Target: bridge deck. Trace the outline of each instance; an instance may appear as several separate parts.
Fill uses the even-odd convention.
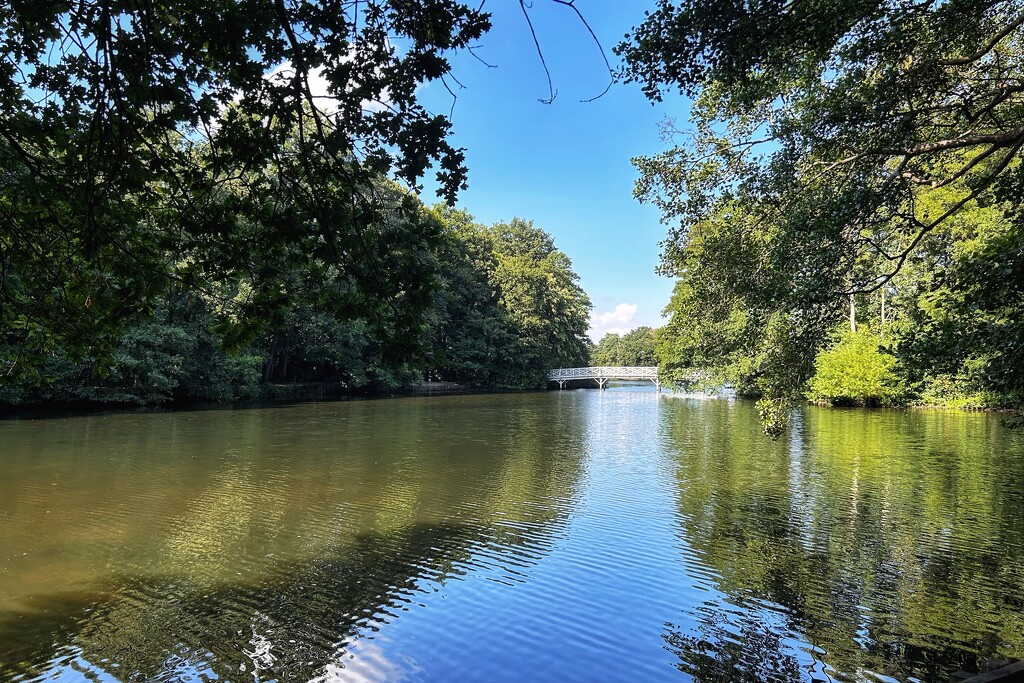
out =
[[[564,387],[565,382],[575,380],[592,379],[597,381],[599,388],[603,389],[608,380],[651,380],[659,389],[658,367],[602,366],[595,367],[575,368],[563,368],[552,370],[549,375],[549,381],[558,383],[560,388]]]

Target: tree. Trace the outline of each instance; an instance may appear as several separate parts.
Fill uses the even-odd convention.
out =
[[[427,325],[426,336],[432,368],[442,380],[487,386],[504,386],[518,383],[509,368],[514,362],[510,358],[517,334],[499,302],[500,293],[494,280],[498,262],[493,242],[485,226],[476,223],[468,212],[435,205],[432,211],[444,227],[438,258],[442,262]]]
[[[650,367],[656,365],[655,352],[655,330],[647,326],[641,326],[624,335],[621,343],[622,353],[621,361],[623,365],[630,366]]]
[[[0,254],[0,325],[20,355],[65,346],[85,353],[113,346],[122,322],[149,310],[172,282],[197,289],[246,277],[252,286],[252,301],[223,319],[251,337],[252,322],[271,320],[286,308],[289,297],[278,277],[282,261],[307,263],[312,278],[335,269],[350,283],[349,303],[366,317],[385,340],[397,343],[411,331],[423,299],[406,255],[419,249],[422,236],[411,206],[392,202],[376,178],[389,172],[412,186],[435,163],[444,195],[451,200],[466,179],[462,152],[448,143],[449,121],[426,111],[416,100],[416,89],[449,73],[448,52],[465,48],[489,28],[488,15],[456,2],[262,0],[155,3],[46,0],[8,3],[0,11],[0,43],[6,58],[0,73],[0,176],[2,183]],[[390,280],[407,271],[415,280]],[[325,83],[326,93],[317,92],[312,83]],[[400,228],[383,236],[382,225]]]
[[[127,324],[110,355],[74,357],[57,349],[46,356],[37,369],[45,382],[4,382],[0,397],[0,407],[25,403],[76,403],[150,405],[174,402],[221,401],[256,397],[259,391],[261,357],[248,348],[234,355],[225,354],[220,347],[220,338],[212,330],[214,315],[201,298],[183,296],[159,299],[151,316]]]
[[[618,333],[608,332],[591,348],[590,359],[590,366],[613,366],[618,365],[619,354],[618,350],[621,343],[621,337]]]
[[[390,177],[415,190],[426,172],[436,172],[440,195],[452,203],[467,179],[463,151],[449,144],[450,117],[429,113],[418,101],[417,90],[435,80],[450,90],[451,56],[470,47],[491,27],[488,13],[459,0],[226,0],[150,3],[131,0],[15,0],[0,7],[0,44],[6,58],[0,72],[0,268],[0,345],[10,352],[0,359],[0,373],[38,376],[39,361],[56,348],[79,356],[110,355],[128,321],[146,315],[171,284],[209,294],[245,282],[249,301],[227,301],[219,317],[227,346],[241,347],[298,302],[279,277],[303,262],[311,282],[335,276],[346,282],[345,315],[362,318],[388,358],[406,358],[429,298],[430,275],[414,257],[431,237],[412,204],[394,202],[379,180]],[[587,27],[585,18],[572,3],[555,2]],[[520,2],[527,25],[534,30],[528,6]],[[384,225],[401,228],[384,236],[377,232]]]
[[[345,302],[352,288],[340,273],[326,273],[315,283],[302,263],[282,259],[278,277],[290,293],[284,308],[233,355],[226,352],[217,319],[227,305],[243,305],[252,300],[252,285],[245,280],[215,296],[200,296],[186,288],[175,288],[158,300],[153,313],[127,325],[117,339],[113,354],[76,356],[55,350],[45,355],[38,369],[45,382],[9,381],[0,386],[0,407],[43,401],[146,404],[275,396],[294,390],[269,385],[317,383],[347,390],[401,388],[424,376],[486,387],[527,388],[544,385],[550,368],[581,363],[590,304],[567,260],[548,234],[520,218],[491,228],[475,223],[469,213],[440,205],[420,211],[434,236],[415,257],[422,273],[430,274],[429,299],[420,319],[418,336],[406,342],[420,351],[402,364],[387,360],[384,348],[366,320],[355,318]]]
[[[591,365],[598,366],[636,366],[647,367],[656,365],[655,352],[655,332],[651,327],[641,326],[621,336],[615,333],[607,333],[591,351]]]
[[[1019,406],[1024,402],[1024,371],[1017,359],[1024,344],[1024,233],[1014,218],[1016,208],[1011,202],[998,202],[987,192],[923,240],[915,255],[886,288],[888,292],[887,334],[892,340],[892,351],[900,360],[917,402],[979,408]],[[930,194],[965,190],[953,186],[925,192],[919,201],[928,203]]]
[[[556,248],[552,237],[531,222],[517,218],[488,227],[476,224],[467,212],[435,207],[434,213],[444,226],[445,244],[439,257],[444,263],[427,335],[436,368],[444,379],[507,388],[530,388],[544,385],[551,368],[583,365],[589,349],[586,340],[590,303],[567,256]]]
[[[695,316],[669,324],[718,366],[736,366],[745,347],[759,349],[746,371],[764,397],[763,412],[779,427],[788,403],[800,395],[813,370],[813,360],[851,298],[880,292],[915,256],[928,236],[987,194],[999,201],[1020,196],[1023,177],[1019,160],[1024,140],[1024,81],[1019,78],[1024,61],[1024,16],[1015,2],[837,3],[775,2],[727,5],[698,0],[677,4],[664,0],[617,50],[625,57],[624,79],[641,82],[648,96],[657,100],[669,88],[695,96],[688,142],[659,155],[634,160],[641,172],[635,194],[658,205],[671,229],[665,242],[661,271],[684,282],[676,310]],[[918,203],[921,190],[955,187],[964,188],[925,208]],[[683,135],[670,124],[668,136]],[[705,324],[723,328],[720,336]]]
[[[488,229],[497,263],[492,281],[499,292],[500,306],[518,335],[517,343],[504,360],[517,369],[522,386],[543,386],[551,368],[584,366],[588,356],[587,330],[589,325],[590,299],[578,284],[578,278],[567,255],[555,248],[552,237],[529,221],[515,218],[507,223],[497,223]]]

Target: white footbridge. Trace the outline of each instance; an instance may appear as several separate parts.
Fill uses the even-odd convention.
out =
[[[604,389],[607,382],[611,380],[624,380],[633,381],[648,380],[653,382],[656,387],[660,389],[660,384],[657,367],[596,366],[598,367],[570,368],[563,368],[552,370],[549,375],[549,381],[558,383],[560,389],[564,388],[565,383],[570,381],[591,379],[596,381],[600,389]]]

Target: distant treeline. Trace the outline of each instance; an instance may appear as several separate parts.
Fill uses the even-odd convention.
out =
[[[610,332],[604,335],[599,342],[591,347],[590,358],[590,366],[617,366],[648,367],[657,365],[657,360],[655,354],[655,331],[651,328],[644,325],[624,334]]]
[[[85,402],[148,405],[176,402],[225,401],[273,396],[277,384],[330,383],[343,390],[370,391],[399,388],[428,379],[492,388],[527,388],[543,386],[550,367],[585,365],[588,349],[585,336],[590,305],[567,256],[556,248],[550,234],[519,218],[489,226],[477,224],[467,212],[441,207],[420,207],[420,234],[429,237],[415,259],[428,283],[415,338],[404,340],[408,351],[397,358],[379,343],[373,322],[346,313],[344,288],[333,282],[322,286],[298,275],[290,280],[295,303],[239,343],[233,336],[235,328],[222,324],[225,305],[235,305],[246,296],[244,284],[227,291],[222,288],[170,287],[148,314],[124,324],[111,353],[65,352],[56,348],[43,356],[25,356],[35,364],[0,384],[0,405],[13,406],[44,402]],[[10,336],[3,350],[9,359],[18,357],[17,336]]]

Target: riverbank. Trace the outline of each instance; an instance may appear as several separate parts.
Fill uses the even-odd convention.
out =
[[[86,399],[65,401],[41,400],[18,404],[0,403],[0,418],[38,418],[95,415],[119,413],[138,413],[246,408],[322,401],[369,400],[408,396],[513,393],[544,391],[540,389],[514,389],[444,381],[421,381],[398,387],[377,386],[353,388],[337,382],[272,383],[260,386],[243,387],[235,398],[219,401],[188,399],[173,399],[157,403],[140,403],[128,401]],[[869,405],[835,404],[808,400],[804,405],[841,411],[856,410],[940,411],[1001,414],[1005,416],[1004,423],[1013,428],[1024,425],[1023,406],[997,405],[981,405],[960,402],[938,403],[911,402],[888,405]],[[754,402],[757,397],[731,392],[727,394],[678,392],[667,390],[664,395],[686,398],[728,398]],[[577,386],[566,389],[584,389],[592,387]]]
[[[414,383],[400,388],[351,388],[335,382],[315,382],[266,385],[246,394],[246,398],[221,401],[183,400],[171,400],[160,403],[144,404],[121,401],[78,400],[70,401],[38,401],[20,404],[0,404],[0,419],[11,418],[15,419],[99,415],[121,413],[142,413],[246,408],[323,401],[368,400],[407,396],[482,394],[522,391],[477,386],[453,382],[431,381]]]

